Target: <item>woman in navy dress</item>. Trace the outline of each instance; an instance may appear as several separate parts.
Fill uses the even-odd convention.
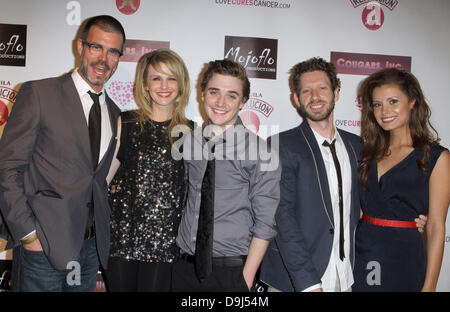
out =
[[[441,266],[445,239],[445,222],[450,199],[450,155],[448,150],[438,144],[439,139],[433,137],[430,129],[434,130],[429,122],[430,112],[418,81],[412,74],[396,69],[386,69],[370,76],[361,83],[358,94],[362,108],[361,136],[365,145],[361,155],[361,162],[359,170],[361,204],[363,215],[356,232],[355,261],[353,291],[435,291]],[[425,230],[426,242],[417,229],[414,220],[420,214],[429,215]]]

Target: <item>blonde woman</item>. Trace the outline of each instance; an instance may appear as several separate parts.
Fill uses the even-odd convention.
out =
[[[179,254],[175,241],[183,207],[186,187],[184,177],[184,161],[174,159],[171,154],[171,147],[176,139],[170,135],[175,126],[182,125],[187,129],[192,128],[193,123],[185,118],[185,108],[188,102],[190,87],[189,74],[183,61],[175,52],[168,49],[160,49],[144,55],[137,64],[134,94],[138,110],[121,113],[121,125],[120,146],[117,153],[118,169],[111,183],[111,245],[109,265],[106,274],[108,291],[169,291],[171,287],[171,278],[172,264],[176,261]]]

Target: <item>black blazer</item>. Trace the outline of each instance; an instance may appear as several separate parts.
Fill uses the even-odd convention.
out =
[[[281,200],[276,214],[277,236],[270,244],[262,262],[260,279],[269,285],[282,291],[301,291],[320,282],[328,264],[330,257],[334,233],[334,224],[331,200],[325,166],[319,147],[309,124],[305,121],[300,126],[278,134],[281,163],[282,167],[281,190]],[[362,146],[359,136],[337,129],[345,144],[351,164],[352,188],[350,224],[350,261],[354,264],[354,235],[359,218],[360,208],[357,183],[357,169],[360,151]]]

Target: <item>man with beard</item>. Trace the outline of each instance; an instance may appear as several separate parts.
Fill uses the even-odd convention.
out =
[[[122,25],[114,17],[103,15],[89,18],[77,42],[77,50],[80,57],[80,67],[69,73],[59,77],[27,82],[22,85],[0,141],[0,203],[1,211],[12,238],[8,243],[14,245],[13,266],[15,281],[12,289],[20,291],[94,291],[99,265],[106,267],[109,254],[109,210],[106,179],[116,145],[117,118],[120,111],[104,91],[104,85],[116,70],[123,50],[125,35]]]
[[[333,112],[335,102],[339,100],[340,81],[332,64],[320,58],[313,58],[293,66],[291,73],[292,84],[294,91],[293,100],[304,121],[300,126],[279,134],[279,152],[282,168],[280,203],[276,214],[277,236],[270,244],[262,264],[260,279],[269,285],[269,291],[348,291],[353,283],[352,266],[354,252],[353,243],[355,228],[360,216],[360,209],[357,185],[357,168],[360,151],[362,147],[358,136],[334,127]]]

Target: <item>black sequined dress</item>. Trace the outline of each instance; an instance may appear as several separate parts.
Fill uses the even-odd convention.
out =
[[[182,160],[174,160],[171,155],[171,147],[168,137],[168,128],[170,121],[161,122],[147,121],[142,129],[133,112],[125,112],[121,114],[122,122],[121,142],[117,157],[120,162],[120,166],[110,185],[116,185],[116,191],[110,195],[111,203],[111,245],[110,256],[131,260],[172,263],[177,259],[179,252],[175,242],[181,217],[185,192],[184,165]]]

